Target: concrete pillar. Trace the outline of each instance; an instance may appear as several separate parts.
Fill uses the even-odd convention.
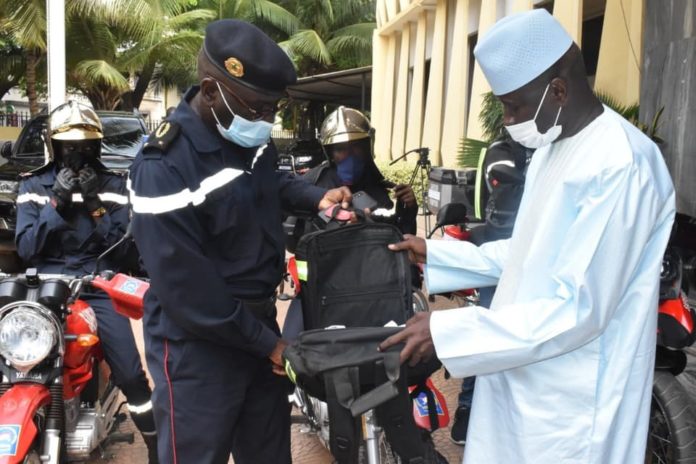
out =
[[[396,87],[394,111],[392,136],[391,147],[391,159],[394,159],[404,154],[404,149],[406,130],[406,126],[408,87],[410,39],[410,27],[408,24],[402,29],[400,40],[400,53],[398,73],[396,79]]]
[[[643,0],[607,0],[602,33],[597,72],[595,80],[595,89],[609,94],[625,105],[632,104],[639,102],[640,84],[640,74],[639,70],[641,65],[642,48]]]
[[[513,4],[512,11],[513,14],[530,10],[533,7],[532,0],[514,0]]]
[[[468,39],[467,35],[469,0],[459,0],[456,4],[456,11],[450,13],[455,15],[452,45],[446,91],[444,116],[441,147],[442,165],[447,166],[456,166],[458,149],[466,130],[467,85],[469,64]]]
[[[427,96],[425,111],[425,123],[423,132],[422,145],[431,149],[431,162],[436,165],[441,163],[441,154],[440,141],[442,128],[443,108],[444,66],[446,41],[447,13],[447,0],[439,0],[436,9],[433,36],[433,45],[431,57]]]
[[[415,44],[414,66],[408,113],[406,141],[405,145],[406,151],[421,146],[421,140],[423,129],[424,103],[424,82],[425,60],[425,53],[427,30],[427,14],[423,11],[420,16],[417,24]]]
[[[387,20],[389,21],[393,20],[396,15],[398,14],[399,10],[398,4],[398,0],[385,0],[387,12]]]
[[[582,43],[582,31],[583,9],[583,0],[563,0],[563,1],[554,1],[553,15],[563,26],[577,45]]]
[[[479,117],[480,110],[483,102],[483,95],[491,90],[490,86],[487,81],[478,63],[475,63],[470,108],[468,118],[467,133],[466,137],[478,140],[483,140],[483,133]],[[479,41],[495,22],[497,17],[497,1],[486,0],[481,2],[481,8],[478,32]]]
[[[373,38],[373,54],[376,41],[386,41],[385,46],[379,47],[382,49],[380,54],[382,58],[377,75],[373,73],[373,84],[372,88],[373,106],[380,108],[376,117],[372,122],[376,130],[375,137],[375,154],[380,159],[389,159],[394,105],[394,98],[396,39],[395,34],[385,38],[380,37],[376,32]],[[375,82],[380,82],[376,87]]]

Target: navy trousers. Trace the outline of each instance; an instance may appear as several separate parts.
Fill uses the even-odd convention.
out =
[[[105,293],[99,291],[87,293],[83,292],[80,297],[92,307],[96,315],[98,327],[98,333],[106,361],[110,367],[113,381],[125,395],[130,405],[143,405],[150,400],[151,393],[135,341],[129,319],[116,312],[109,298]]]
[[[146,333],[146,349],[148,366],[155,383],[153,402],[158,438],[159,461],[163,464],[227,464],[231,453],[236,464],[290,464],[290,405],[288,401],[289,381],[272,373],[270,360],[261,359],[242,350],[221,346],[202,340],[175,341],[151,336]]]

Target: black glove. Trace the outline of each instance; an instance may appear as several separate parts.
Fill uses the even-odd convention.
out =
[[[99,178],[95,170],[88,166],[80,170],[78,175],[79,187],[82,194],[85,207],[87,211],[91,213],[101,208],[102,204],[98,196],[99,188]]]
[[[75,172],[65,166],[58,173],[52,189],[53,193],[53,201],[52,203],[59,213],[64,211],[66,207],[72,203],[72,193],[78,181],[78,177],[76,176]]]

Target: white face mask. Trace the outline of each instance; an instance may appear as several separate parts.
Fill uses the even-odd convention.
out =
[[[562,126],[557,124],[562,108],[559,109],[553,126],[548,129],[546,133],[540,133],[536,124],[536,120],[549,88],[550,84],[548,84],[541,99],[533,119],[513,125],[506,125],[505,127],[513,140],[526,147],[532,149],[537,149],[545,146],[556,140],[560,135],[562,131]]]
[[[212,113],[217,123],[217,128],[222,137],[240,146],[249,148],[263,145],[269,141],[273,124],[264,120],[250,121],[234,113],[227,102],[219,83],[216,82],[219,91],[225,105],[233,116],[233,120],[229,127],[223,127],[211,106]]]

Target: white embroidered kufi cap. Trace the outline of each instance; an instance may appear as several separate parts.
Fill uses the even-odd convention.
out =
[[[484,35],[475,48],[474,54],[495,95],[504,95],[520,88],[532,81],[548,69],[569,50],[573,40],[558,21],[543,8],[511,15],[500,20]]]

